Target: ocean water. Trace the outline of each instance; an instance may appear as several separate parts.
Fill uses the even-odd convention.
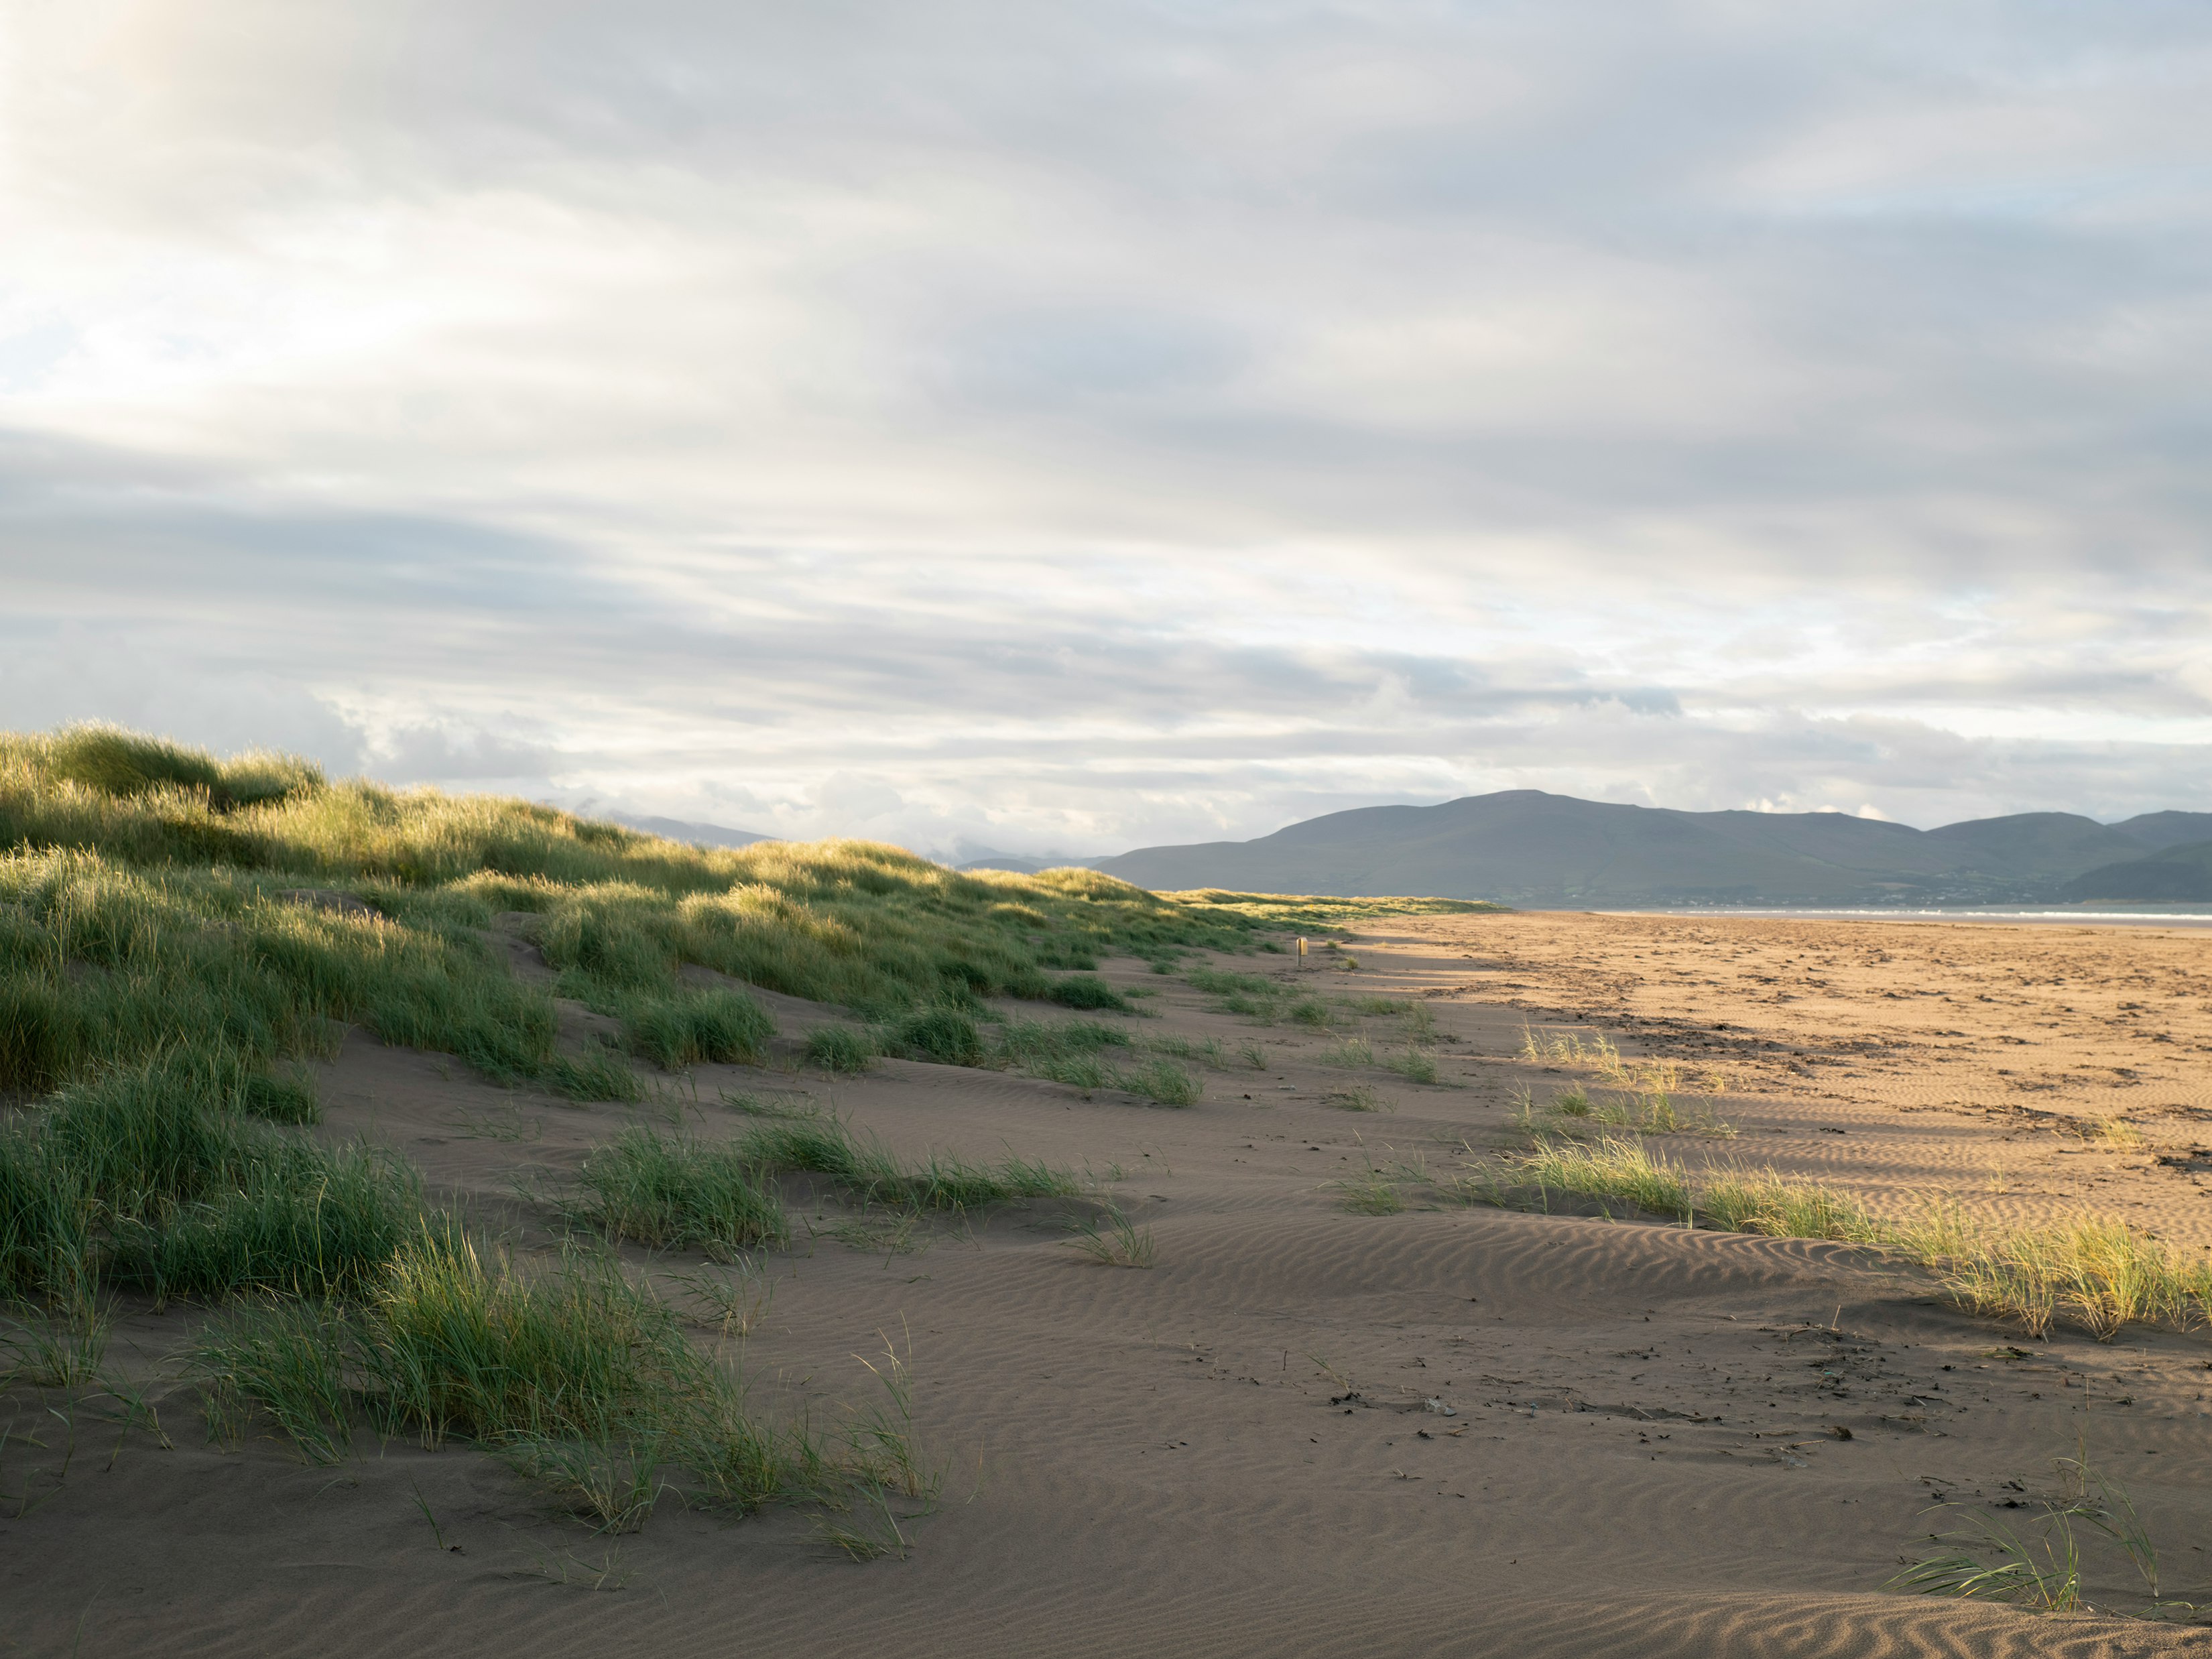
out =
[[[1911,921],[2187,927],[2212,927],[2212,904],[2075,907],[2049,905],[1872,906],[1845,908],[1722,906],[1653,906],[1603,909],[1598,914],[1759,917],[1779,919],[1817,919]]]

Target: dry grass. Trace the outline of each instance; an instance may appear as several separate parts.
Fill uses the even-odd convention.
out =
[[[1607,1136],[1590,1144],[1539,1138],[1534,1149],[1493,1162],[1445,1184],[1462,1199],[1518,1206],[1549,1204],[1553,1194],[1626,1206],[1690,1224],[1777,1237],[1829,1240],[1880,1249],[1932,1271],[1952,1302],[1974,1314],[2005,1320],[2037,1336],[2063,1322],[2106,1341],[2131,1323],[2183,1329],[2212,1323],[2212,1264],[2189,1258],[2114,1219],[2082,1216],[2040,1226],[1995,1230],[1975,1225],[1954,1206],[1930,1202],[1912,1222],[1887,1220],[1844,1193],[1771,1170],[1726,1166],[1696,1176],[1634,1138]]]

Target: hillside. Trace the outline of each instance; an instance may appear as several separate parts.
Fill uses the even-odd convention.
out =
[[[1522,903],[1592,905],[1663,902],[1863,903],[2041,899],[2085,871],[2137,858],[2209,814],[2167,812],[2107,826],[2074,813],[2031,813],[1960,823],[1929,831],[1837,813],[1695,812],[1586,801],[1528,789],[1470,797],[1433,806],[1367,807],[1310,819],[1254,841],[1146,848],[1098,861],[1093,867],[1154,891],[1178,891],[1210,886],[1355,896],[1411,891]]]
[[[2063,890],[2063,896],[2074,900],[2132,902],[2212,902],[2212,840],[2170,847],[2147,857],[2102,866],[2071,880]]]

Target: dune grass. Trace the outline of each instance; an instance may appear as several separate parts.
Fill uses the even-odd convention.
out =
[[[2164,1595],[2160,1553],[2149,1523],[2123,1484],[2092,1463],[2085,1435],[2077,1441],[2075,1456],[2055,1459],[2059,1490],[2014,1505],[2032,1511],[2025,1523],[2010,1524],[1954,1502],[1937,1507],[1963,1512],[1966,1525],[1936,1537],[1948,1547],[1909,1564],[1889,1581],[1889,1587],[1935,1595],[2001,1601],[2041,1613],[2096,1612],[2161,1620],[2202,1619],[2203,1605]],[[2092,1570],[2108,1582],[2134,1581],[2131,1607],[2088,1602],[2085,1581]]]
[[[1188,1107],[1201,1098],[1202,1085],[1179,1062],[1182,1056],[1200,1057],[1219,1050],[1172,1038],[1139,1039],[1125,1030],[1095,1021],[1046,1022],[1011,1020],[1003,1023],[988,1056],[992,1062],[1085,1090],[1115,1090],[1138,1094],[1162,1104]],[[1140,1048],[1154,1052],[1151,1059],[1138,1059]]]
[[[1151,1268],[1155,1263],[1158,1247],[1151,1227],[1139,1227],[1118,1206],[1108,1203],[1101,1214],[1081,1223],[1069,1244],[1091,1261],[1101,1266],[1137,1269]]]
[[[1376,1066],[1376,1057],[1373,1046],[1364,1037],[1352,1037],[1342,1041],[1324,1050],[1317,1058],[1322,1064],[1341,1068],[1363,1068]]]
[[[1553,1193],[1605,1205],[1618,1204],[1692,1225],[1776,1237],[1827,1240],[1878,1249],[1929,1270],[1952,1303],[1973,1314],[2007,1321],[2039,1337],[2063,1322],[2106,1342],[2131,1323],[2183,1329],[2212,1324],[2212,1264],[2192,1260],[2113,1219],[2081,1215],[2037,1226],[1995,1229],[1975,1225],[1954,1206],[1930,1202],[1917,1218],[1904,1223],[1881,1217],[1846,1194],[1767,1169],[1723,1166],[1698,1179],[1638,1139],[1608,1136],[1589,1144],[1540,1139],[1535,1147],[1447,1184],[1462,1199],[1517,1206],[1548,1203]]]
[[[1381,1063],[1387,1068],[1415,1083],[1434,1085],[1442,1085],[1443,1079],[1434,1054],[1425,1048],[1408,1048],[1384,1058]]]
[[[334,1463],[346,1455],[357,1423],[386,1435],[412,1434],[428,1447],[463,1436],[501,1454],[607,1531],[637,1526],[681,1474],[685,1501],[744,1512],[818,1479],[789,1439],[750,1420],[733,1378],[686,1337],[674,1312],[606,1258],[577,1255],[535,1276],[501,1259],[489,1262],[457,1227],[425,1224],[402,1243],[361,1299],[347,1303],[272,1299],[237,1307],[204,1331],[192,1352],[214,1423],[234,1436],[253,1411],[266,1414],[311,1462]]]
[[[1578,1084],[1557,1091],[1542,1110],[1546,1118],[1540,1122],[1532,1092],[1524,1087],[1517,1092],[1516,1126],[1534,1136],[1548,1133],[1576,1135],[1583,1123],[1638,1134],[1679,1133],[1722,1139],[1735,1139],[1737,1128],[1717,1115],[1710,1103],[1687,1105],[1661,1088],[1594,1093]]]
[[[1523,1022],[1522,1058],[1530,1064],[1589,1068],[1616,1087],[1631,1093],[1668,1097],[1693,1091],[1714,1096],[1725,1091],[1727,1078],[1719,1070],[1706,1070],[1693,1079],[1675,1061],[1656,1058],[1633,1058],[1622,1055],[1615,1044],[1601,1032],[1584,1033],[1539,1029]]]
[[[577,1176],[577,1195],[566,1203],[570,1216],[597,1229],[611,1242],[632,1241],[659,1249],[699,1248],[726,1259],[743,1249],[785,1241],[790,1230],[781,1196],[763,1177],[761,1169],[738,1148],[635,1124],[587,1156]]]
[[[1211,969],[1196,969],[1182,975],[1194,988],[1215,998],[1218,1008],[1267,1024],[1287,1022],[1326,1030],[1336,1019],[1327,1002],[1304,987],[1258,975]]]
[[[872,1066],[878,1049],[872,1035],[845,1025],[819,1026],[809,1034],[803,1050],[805,1062],[834,1075],[858,1075]]]
[[[229,1304],[198,1353],[214,1418],[231,1426],[265,1413],[312,1457],[340,1455],[355,1426],[480,1440],[611,1528],[630,1526],[678,1479],[688,1498],[741,1507],[823,1480],[834,1461],[802,1428],[778,1439],[749,1423],[732,1385],[611,1259],[578,1254],[543,1274],[486,1259],[454,1224],[425,1220],[419,1178],[401,1161],[364,1147],[323,1147],[300,1133],[320,1110],[302,1060],[333,1056],[350,1026],[388,1042],[452,1054],[487,1078],[592,1100],[642,1097],[637,1071],[609,1048],[562,1048],[556,994],[612,1017],[629,1056],[662,1069],[765,1059],[774,1026],[745,984],[848,1007],[874,1024],[866,1042],[816,1046],[816,1063],[848,1067],[872,1050],[970,1066],[990,1053],[977,1017],[991,995],[1127,1012],[1132,1000],[1095,974],[1109,953],[1167,964],[1188,951],[1272,949],[1268,930],[1395,908],[1214,892],[1166,899],[1089,871],[963,875],[890,848],[850,842],[702,850],[520,801],[328,779],[312,763],[261,752],[228,758],[107,727],[0,736],[0,1295],[25,1311],[11,1339],[41,1376],[94,1366],[114,1287]],[[908,1165],[830,1120],[794,1116],[760,1123],[729,1148],[639,1129],[587,1160],[572,1212],[611,1237],[727,1253],[782,1236],[769,1175],[805,1170],[915,1212],[1081,1191],[1072,1173],[1013,1158],[981,1165],[939,1154]],[[1169,1102],[1196,1098],[1197,1082],[1170,1056],[1115,1066],[1114,1083]],[[514,977],[500,933],[520,933],[556,973],[550,988]],[[852,1440],[842,1466],[881,1487],[898,1460]]]
[[[921,1210],[963,1210],[1009,1200],[1080,1195],[1085,1184],[1071,1171],[1012,1156],[994,1164],[975,1164],[934,1151],[915,1164],[903,1163],[875,1137],[857,1135],[841,1119],[824,1114],[755,1125],[729,1146],[728,1155],[747,1168],[769,1173],[801,1172],[825,1176],[863,1200]]]
[[[1332,1183],[1339,1195],[1340,1206],[1356,1214],[1381,1215],[1401,1213],[1409,1207],[1406,1189],[1427,1184],[1431,1181],[1425,1164],[1419,1158],[1385,1165],[1376,1164],[1371,1156],[1363,1152],[1363,1169]]]
[[[1077,974],[1050,981],[1044,994],[1047,999],[1074,1010],[1132,1012],[1133,1006],[1127,997],[1094,974]]]
[[[638,1075],[607,1048],[562,1049],[552,995],[513,977],[488,931],[517,912],[568,994],[616,1018],[630,1054],[661,1067],[763,1059],[773,1024],[739,988],[686,982],[686,965],[862,1011],[880,1022],[866,1047],[956,1065],[984,1060],[980,998],[1008,994],[1113,1010],[1128,1000],[1091,972],[1103,953],[1244,948],[1300,907],[1219,894],[1171,902],[1086,871],[963,876],[892,848],[849,842],[716,851],[679,845],[526,803],[327,780],[312,763],[259,753],[228,758],[105,727],[1,738],[0,900],[0,1295],[75,1295],[103,1275],[192,1296],[244,1288],[328,1289],[373,1259],[414,1202],[396,1170],[368,1158],[283,1149],[267,1126],[312,1122],[319,1110],[300,1060],[331,1054],[349,1024],[397,1044],[452,1054],[489,1078],[586,1099],[641,1099]],[[1173,1103],[1197,1097],[1189,1073],[1162,1056],[1099,1080]],[[832,1036],[817,1062],[849,1070],[867,1057]],[[350,1243],[331,1233],[350,1215]]]
[[[191,1053],[168,1053],[64,1088],[38,1112],[0,1128],[0,1296],[70,1303],[88,1297],[101,1280],[144,1286],[157,1297],[216,1295],[247,1288],[314,1296],[343,1291],[386,1258],[417,1211],[419,1194],[413,1174],[396,1160],[361,1148],[327,1149],[252,1115],[249,1074]]]

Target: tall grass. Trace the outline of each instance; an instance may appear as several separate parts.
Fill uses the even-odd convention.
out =
[[[1917,1221],[1898,1222],[1878,1216],[1846,1194],[1767,1169],[1723,1167],[1700,1181],[1637,1139],[1607,1137],[1589,1145],[1540,1139],[1535,1147],[1450,1184],[1459,1197],[1499,1203],[1547,1202],[1550,1194],[1626,1205],[1691,1224],[1778,1237],[1827,1240],[1877,1248],[1932,1271],[1949,1299],[1971,1312],[2010,1322],[2039,1336],[2062,1322],[2106,1341],[2131,1323],[2185,1328],[2212,1322],[2212,1263],[2197,1261],[2112,1219],[2079,1215],[2041,1226],[1994,1230],[1975,1226],[1955,1207],[1933,1203]]]
[[[611,1240],[631,1240],[658,1248],[702,1248],[726,1257],[741,1249],[787,1239],[790,1230],[781,1197],[763,1178],[758,1165],[738,1148],[634,1125],[587,1156],[577,1177],[578,1196],[569,1203],[571,1215],[596,1227]]]
[[[608,1528],[630,1526],[678,1479],[687,1497],[741,1507],[830,1478],[818,1439],[764,1434],[744,1416],[734,1385],[610,1259],[579,1255],[543,1274],[486,1258],[453,1225],[425,1222],[418,1177],[372,1150],[320,1147],[298,1133],[320,1109],[300,1060],[334,1055],[347,1028],[456,1057],[489,1078],[589,1098],[639,1098],[633,1067],[606,1048],[562,1048],[556,992],[614,1018],[629,1054],[664,1068],[763,1060],[774,1027],[744,984],[847,1006],[875,1024],[866,1048],[965,1066],[987,1060],[982,1000],[1001,994],[1126,1012],[1129,1000],[1094,973],[1109,953],[1166,963],[1193,950],[1250,951],[1269,929],[1383,908],[1215,892],[1164,898],[1088,871],[963,875],[890,848],[852,842],[702,850],[520,801],[330,780],[308,762],[259,753],[223,759],[162,739],[89,727],[0,738],[0,1298],[48,1304],[25,1330],[95,1332],[112,1285],[228,1303],[198,1354],[215,1419],[233,1427],[265,1413],[313,1458],[338,1456],[359,1424],[435,1441],[460,1433],[495,1448]],[[726,1253],[782,1236],[771,1174],[805,1170],[916,1212],[1081,1191],[1073,1174],[1031,1161],[900,1160],[831,1120],[792,1117],[760,1124],[729,1147],[635,1129],[586,1160],[569,1206],[607,1237]],[[1115,1083],[1169,1101],[1196,1098],[1196,1081],[1167,1054],[1114,1067]],[[518,981],[495,930],[522,933],[555,972],[552,988]],[[879,1448],[848,1462],[872,1483],[891,1467]],[[1055,1038],[1060,1064],[1083,1039]]]
[[[804,1060],[832,1074],[858,1074],[866,1071],[873,1064],[878,1047],[870,1035],[844,1025],[823,1025],[810,1032],[804,1046]]]
[[[145,1286],[157,1296],[216,1294],[250,1288],[318,1295],[345,1291],[386,1257],[417,1210],[419,1194],[413,1174],[394,1159],[362,1149],[325,1149],[247,1114],[253,1097],[234,1070],[203,1065],[196,1056],[166,1054],[64,1089],[42,1110],[0,1130],[0,1294],[70,1300],[101,1278]]]
[[[731,1144],[730,1154],[745,1167],[763,1171],[815,1173],[828,1177],[866,1201],[884,1201],[919,1209],[966,1209],[1012,1199],[1075,1196],[1084,1190],[1083,1183],[1072,1171],[1012,1157],[994,1164],[973,1164],[948,1154],[932,1152],[917,1164],[905,1164],[874,1137],[857,1135],[841,1120],[827,1115],[789,1119],[757,1125]]]
[[[686,982],[687,966],[860,1010],[883,1021],[877,1048],[955,1064],[982,1061],[981,998],[1004,993],[1110,1008],[1127,1000],[1090,972],[1103,954],[1245,948],[1298,905],[1226,893],[1169,901],[1087,871],[964,876],[894,849],[852,842],[715,851],[679,845],[523,802],[328,780],[312,763],[259,753],[225,760],[161,739],[89,726],[46,735],[0,734],[0,1102],[21,1107],[0,1127],[0,1294],[73,1297],[105,1275],[179,1294],[337,1286],[365,1270],[415,1202],[400,1174],[366,1155],[319,1154],[252,1126],[311,1121],[319,1111],[299,1059],[331,1054],[349,1024],[392,1042],[452,1054],[490,1078],[586,1098],[638,1099],[644,1090],[631,1068],[603,1048],[563,1052],[553,996],[513,976],[487,935],[495,918],[518,913],[567,994],[617,1018],[630,1053],[664,1067],[763,1059],[773,1027],[759,1005],[736,988]],[[1195,1079],[1165,1058],[1114,1069],[1113,1083],[1173,1102],[1196,1097]]]
[[[337,1462],[357,1421],[386,1434],[411,1434],[430,1447],[462,1435],[501,1452],[610,1531],[636,1526],[671,1483],[654,1478],[663,1468],[688,1476],[687,1497],[739,1510],[751,1509],[798,1485],[800,1463],[790,1442],[748,1419],[734,1380],[684,1335],[675,1313],[604,1258],[573,1255],[553,1271],[530,1276],[503,1259],[489,1262],[457,1228],[426,1225],[404,1243],[362,1299],[349,1304],[273,1301],[243,1305],[206,1329],[192,1354],[216,1422],[236,1430],[251,1411],[264,1412],[311,1462]]]

